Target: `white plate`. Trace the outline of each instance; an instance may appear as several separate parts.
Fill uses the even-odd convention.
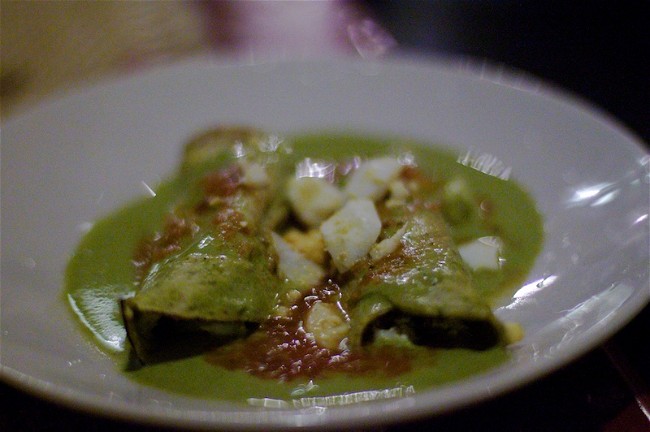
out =
[[[77,93],[50,100],[31,111],[9,119],[2,129],[2,251],[1,378],[34,394],[103,415],[188,427],[259,428],[370,426],[439,413],[503,393],[554,370],[595,347],[627,323],[649,301],[649,157],[639,141],[610,118],[575,99],[527,78],[498,69],[411,59],[372,63],[351,60],[232,66],[208,59],[197,60],[85,89]],[[174,168],[181,145],[192,133],[217,123],[246,123],[282,133],[328,128],[402,135],[495,157],[533,194],[545,219],[546,244],[526,284],[496,311],[502,318],[521,322],[528,333],[509,363],[483,375],[404,398],[333,408],[298,410],[263,410],[183,397],[134,384],[119,373],[113,363],[83,338],[61,299],[63,269],[86,224],[143,192],[143,183],[155,184]]]

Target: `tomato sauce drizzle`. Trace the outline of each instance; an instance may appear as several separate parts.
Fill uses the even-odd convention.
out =
[[[297,378],[315,378],[329,372],[366,373],[372,372],[394,377],[411,369],[409,353],[399,350],[392,350],[386,347],[370,347],[358,350],[342,349],[332,350],[318,346],[312,335],[304,329],[303,323],[310,308],[318,301],[336,303],[340,296],[339,286],[331,282],[313,289],[292,306],[287,316],[271,318],[248,338],[217,349],[205,355],[207,362],[232,370],[243,370],[258,377],[283,381],[290,381]]]
[[[162,230],[154,233],[151,237],[143,238],[137,246],[132,262],[135,268],[135,277],[136,283],[140,283],[146,276],[153,264],[181,250],[181,245],[184,240],[191,237],[199,231],[199,227],[196,221],[198,215],[210,211],[214,214],[212,218],[212,224],[219,228],[218,232],[226,237],[232,236],[236,232],[247,229],[242,223],[243,217],[240,213],[228,206],[228,199],[234,195],[241,186],[241,171],[238,165],[210,172],[201,179],[204,194],[202,198],[194,208],[183,209],[179,214],[169,214],[166,219]],[[211,204],[216,200],[219,205]],[[226,198],[223,202],[218,198]]]
[[[141,282],[148,272],[153,264],[180,250],[180,245],[183,238],[190,236],[198,230],[198,226],[196,226],[190,218],[180,217],[172,214],[167,217],[162,231],[156,233],[153,237],[144,239],[139,243],[136,249],[133,260],[136,276],[136,282]]]

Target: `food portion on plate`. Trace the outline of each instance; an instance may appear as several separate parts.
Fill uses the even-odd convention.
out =
[[[500,297],[522,281],[541,247],[542,235],[541,219],[528,195],[514,181],[480,171],[480,166],[444,150],[403,139],[366,137],[352,134],[311,134],[285,138],[244,127],[220,127],[195,136],[185,147],[177,174],[157,188],[153,196],[136,202],[97,222],[84,238],[68,266],[66,296],[79,320],[134,379],[144,383],[197,396],[239,400],[283,399],[407,386],[415,391],[485,370],[507,359],[507,345],[524,337],[518,324],[501,322],[491,310]]]

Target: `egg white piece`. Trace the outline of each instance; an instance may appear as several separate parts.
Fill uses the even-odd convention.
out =
[[[385,195],[391,182],[397,178],[403,167],[397,159],[388,157],[381,157],[383,158],[372,159],[362,163],[352,174],[348,182],[345,187],[345,191],[348,196],[352,198],[367,198],[373,201],[377,201]]]
[[[323,223],[320,228],[327,249],[336,268],[341,272],[347,271],[358,261],[366,256],[375,243],[380,233],[381,223],[374,204],[370,199],[351,199],[338,211]]]
[[[338,308],[333,304],[317,301],[310,309],[304,323],[306,331],[312,334],[315,340],[318,345],[330,349],[337,349],[348,333],[350,328],[349,324]]]
[[[500,265],[500,257],[502,246],[502,242],[499,237],[489,236],[485,236],[474,240],[459,246],[460,255],[468,266],[474,270],[483,269],[497,270]]]
[[[382,258],[397,250],[401,244],[401,240],[405,233],[407,228],[406,224],[390,237],[386,238],[372,247],[370,251],[370,255],[373,261],[377,261]]]
[[[270,183],[270,179],[268,175],[264,166],[258,163],[248,162],[241,162],[240,165],[243,171],[244,175],[242,180],[245,185],[252,187],[262,187],[266,186]]]
[[[287,196],[290,204],[294,212],[301,221],[310,227],[316,227],[343,205],[345,201],[345,194],[324,179],[315,177],[301,177],[292,179],[287,186]]]
[[[310,288],[318,284],[324,278],[325,274],[324,270],[317,264],[311,261],[295,250],[280,236],[276,233],[272,233],[273,245],[278,256],[278,272],[281,276],[294,283],[299,287],[303,289]]]

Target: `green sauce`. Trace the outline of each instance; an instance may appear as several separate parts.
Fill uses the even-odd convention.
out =
[[[316,404],[345,404],[368,399],[403,396],[483,372],[507,360],[507,349],[497,348],[481,351],[458,349],[434,350],[419,347],[410,371],[398,376],[389,376],[381,373],[353,376],[341,374],[324,376],[314,380],[283,383],[255,377],[239,370],[227,370],[208,362],[201,356],[155,364],[133,371],[127,371],[128,349],[117,299],[135,291],[133,259],[134,250],[141,239],[159,228],[164,215],[183,190],[184,182],[174,178],[157,187],[155,196],[137,201],[96,222],[80,243],[67,268],[64,296],[82,327],[103,351],[115,359],[116,365],[130,378],[143,384],[200,398],[216,399],[263,405],[265,398],[273,399],[276,406],[306,406]],[[542,243],[542,223],[533,201],[515,182],[487,174],[458,162],[458,156],[445,150],[404,140],[337,134],[315,134],[292,137],[292,157],[296,162],[306,158],[340,159],[345,157],[399,154],[407,151],[412,154],[419,168],[436,180],[445,181],[462,177],[474,195],[490,203],[489,223],[472,223],[451,227],[455,241],[497,234],[505,244],[502,253],[504,263],[499,271],[477,271],[475,278],[481,292],[493,303],[512,290],[522,281],[532,265]]]

